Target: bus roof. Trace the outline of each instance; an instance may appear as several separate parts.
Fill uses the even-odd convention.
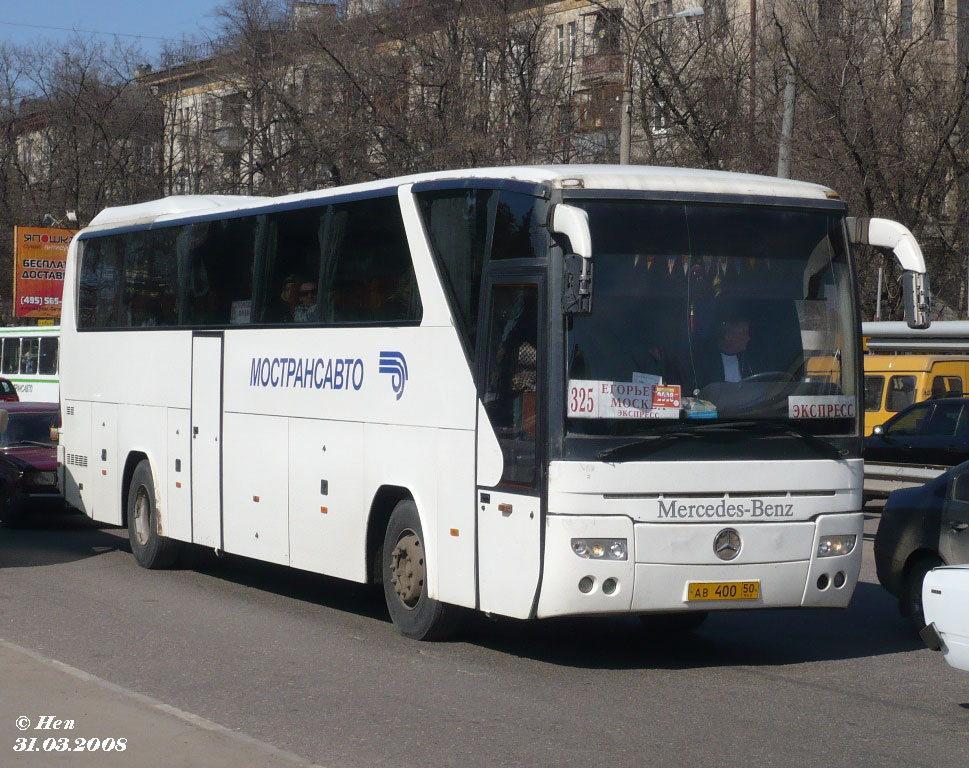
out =
[[[868,354],[863,357],[865,373],[869,375],[887,372],[921,372],[930,371],[934,365],[942,363],[955,363],[964,364],[969,361],[969,355],[895,354]]]
[[[764,176],[707,170],[643,166],[593,165],[550,165],[463,169],[419,174],[275,197],[208,195],[180,195],[138,204],[108,208],[99,213],[90,223],[89,229],[113,228],[178,220],[186,217],[305,201],[349,194],[373,192],[413,183],[467,179],[491,179],[515,181],[544,185],[554,189],[629,190],[681,193],[725,194],[772,198],[802,198],[808,200],[838,199],[836,193],[822,185]]]

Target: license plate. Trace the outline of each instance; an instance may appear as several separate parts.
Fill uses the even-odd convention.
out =
[[[688,582],[687,601],[718,601],[741,600],[756,600],[759,596],[759,581],[738,581],[734,582]]]

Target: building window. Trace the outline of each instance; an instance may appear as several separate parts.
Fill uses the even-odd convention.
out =
[[[946,40],[945,0],[933,0],[932,22],[933,30],[933,38],[936,40]]]
[[[901,39],[911,39],[913,31],[913,0],[901,0],[900,11],[899,32]]]
[[[818,10],[819,30],[823,36],[835,36],[839,34],[842,24],[842,0],[818,0]]]
[[[565,61],[565,25],[559,25],[556,27],[557,37],[557,43],[556,64],[561,67]]]
[[[726,0],[704,0],[703,4],[704,12],[702,19],[704,34],[708,35],[713,34],[722,34],[726,32],[727,26]]]

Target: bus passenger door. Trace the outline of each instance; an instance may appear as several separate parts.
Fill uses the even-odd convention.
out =
[[[223,548],[222,531],[221,464],[222,422],[222,365],[223,339],[220,333],[193,335],[191,425],[192,542],[219,549]]]
[[[479,451],[477,493],[478,606],[480,610],[518,618],[528,618],[532,613],[540,576],[542,515],[544,403],[542,399],[544,341],[540,333],[542,277],[534,274],[492,276],[482,316],[488,320],[478,346],[478,393],[488,418],[479,417],[479,444],[482,430],[493,430],[501,450],[503,465],[500,480],[490,488],[485,456]]]

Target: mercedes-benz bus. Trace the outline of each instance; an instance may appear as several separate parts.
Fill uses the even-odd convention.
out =
[[[135,559],[148,569],[170,565],[184,542],[355,581],[382,583],[391,618],[405,636],[428,639],[446,636],[464,608],[518,618],[618,614],[665,616],[691,627],[711,610],[847,606],[858,579],[862,552],[862,382],[859,308],[852,242],[893,249],[903,265],[910,323],[924,323],[927,307],[924,259],[908,229],[883,219],[851,219],[835,192],[816,184],[728,173],[628,166],[562,166],[480,169],[419,175],[275,198],[188,196],[104,210],[71,243],[61,323],[62,481],[68,501],[96,520],[127,526]]]

